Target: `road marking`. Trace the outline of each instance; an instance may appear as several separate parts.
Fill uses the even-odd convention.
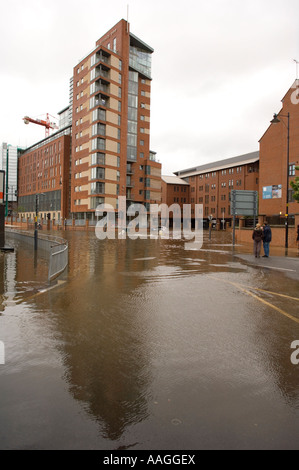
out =
[[[209,276],[212,278],[219,281],[226,283],[228,283],[236,287],[254,298],[277,311],[288,318],[299,324],[299,318],[297,318],[293,316],[276,306],[265,300],[253,293],[246,289],[241,285],[237,283],[217,278],[218,277]],[[299,300],[299,299],[290,297],[288,298],[292,299]],[[250,289],[254,289],[256,288],[252,288]],[[266,292],[268,291],[263,291]],[[287,297],[289,296],[284,296]]]
[[[47,288],[42,289],[37,292],[34,293],[34,294],[27,296],[26,297],[15,302],[13,303],[16,305],[18,305],[28,300],[43,294],[48,292],[51,290],[61,286],[67,282],[68,281],[64,281],[60,280],[56,284]]]
[[[262,292],[267,293],[278,296],[286,298],[297,301],[299,301],[299,298],[290,296],[285,294],[281,294],[276,292],[269,291],[257,288],[252,288],[252,289]]]
[[[54,285],[47,288],[41,290],[35,294],[34,294],[30,297],[34,297],[48,292],[51,290],[61,286],[67,282],[65,281],[58,281],[57,284]]]
[[[258,265],[252,264],[251,265],[251,266],[260,267],[270,269],[283,271],[296,272],[294,269],[289,269],[285,268],[275,267],[265,265],[261,265],[257,264]]]

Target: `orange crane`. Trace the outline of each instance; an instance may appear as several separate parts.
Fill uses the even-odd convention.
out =
[[[58,129],[58,127],[56,123],[52,122],[50,122],[50,118],[48,113],[47,112],[46,119],[47,120],[35,119],[31,118],[27,116],[24,117],[23,120],[25,124],[33,123],[36,124],[41,125],[45,127],[45,137],[48,137],[49,135],[50,129]]]

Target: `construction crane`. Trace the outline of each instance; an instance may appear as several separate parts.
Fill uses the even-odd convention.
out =
[[[25,124],[34,123],[45,127],[45,137],[48,137],[50,132],[50,129],[58,129],[58,127],[56,123],[52,122],[50,122],[50,118],[48,113],[47,112],[46,119],[47,120],[35,119],[31,118],[27,116],[24,117],[23,120]]]

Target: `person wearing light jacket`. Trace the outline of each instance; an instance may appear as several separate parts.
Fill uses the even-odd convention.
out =
[[[252,234],[252,238],[254,242],[254,254],[256,258],[259,258],[260,256],[261,246],[263,238],[263,230],[260,224],[257,224]]]

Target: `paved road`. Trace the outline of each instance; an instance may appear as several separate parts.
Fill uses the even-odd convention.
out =
[[[299,280],[299,255],[297,258],[293,257],[283,256],[271,256],[268,258],[261,257],[256,259],[252,254],[237,254],[236,256],[241,259],[245,261],[252,266],[258,267],[262,269],[280,271],[284,273],[289,277],[296,280]]]

